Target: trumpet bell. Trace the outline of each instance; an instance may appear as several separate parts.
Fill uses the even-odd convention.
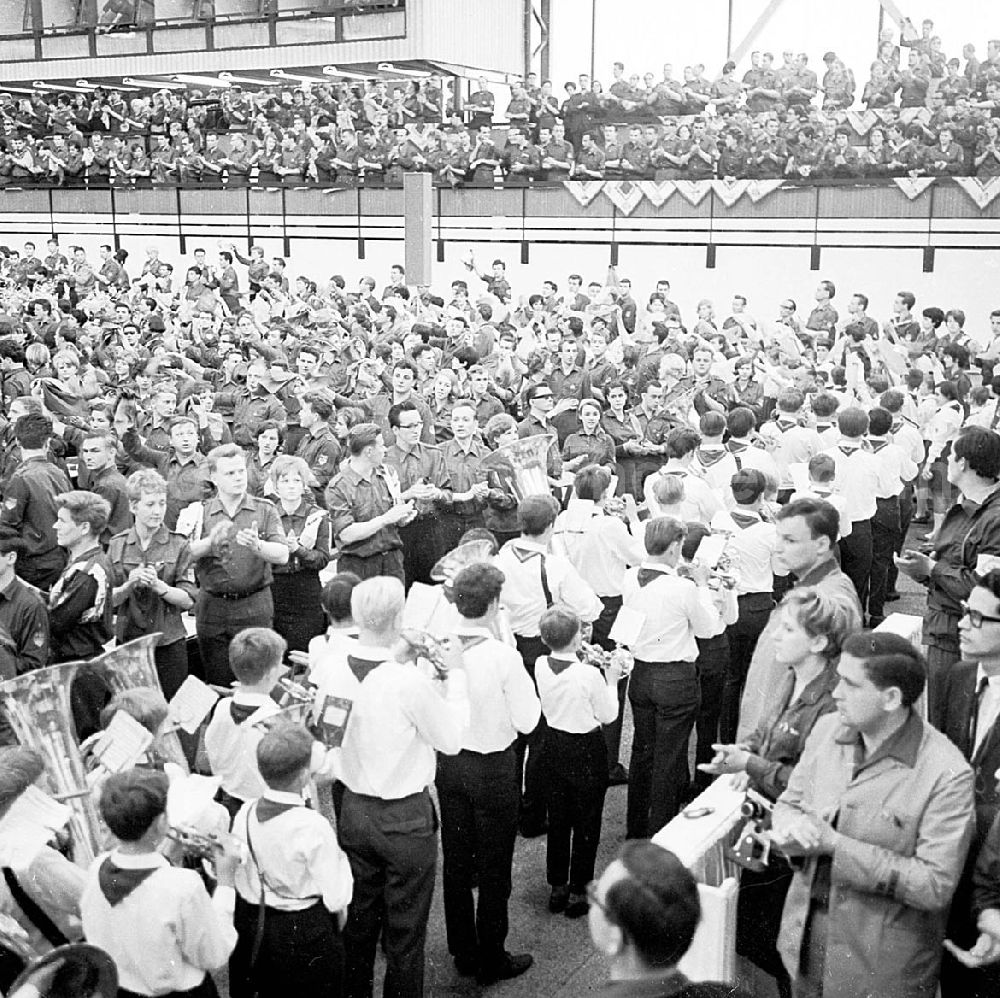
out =
[[[432,579],[439,582],[451,582],[461,569],[471,564],[489,561],[493,554],[494,546],[490,540],[478,540],[461,544],[447,553],[435,563],[430,573]]]
[[[519,501],[531,495],[547,495],[552,493],[548,481],[548,454],[555,441],[553,437],[545,434],[536,434],[500,447],[482,460],[482,467],[509,475],[514,492]]]
[[[23,988],[25,994],[32,993],[45,998],[51,993],[95,996],[93,998],[115,998],[118,993],[118,975],[116,965],[108,953],[91,944],[75,943],[56,948],[28,965],[19,977],[15,980],[8,993],[14,995],[21,994]],[[54,990],[52,986],[56,979],[62,982],[65,989]]]
[[[44,758],[51,795],[68,805],[72,812],[69,824],[73,841],[73,859],[78,865],[87,866],[99,852],[102,834],[95,801],[86,780],[85,769],[72,716],[70,700],[72,683],[82,663],[76,662],[43,668],[0,683],[0,706],[21,745],[34,749]]]

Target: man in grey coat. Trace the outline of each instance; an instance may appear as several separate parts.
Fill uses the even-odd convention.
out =
[[[974,825],[973,773],[957,748],[912,708],[926,686],[926,662],[908,641],[894,634],[858,630],[843,643],[834,697],[838,712],[819,719],[773,813],[773,841],[797,868],[785,904],[778,947],[798,998],[935,998],[948,910],[964,864]]]

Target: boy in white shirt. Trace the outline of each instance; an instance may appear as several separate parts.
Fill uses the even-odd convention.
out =
[[[233,831],[247,846],[247,857],[237,872],[235,924],[240,938],[230,962],[230,993],[233,998],[274,998],[294,994],[333,998],[341,994],[344,966],[344,950],[341,934],[352,895],[353,878],[349,863],[327,818],[308,807],[304,795],[309,785],[314,739],[302,726],[281,723],[264,735],[256,749],[257,766],[267,788],[260,799],[244,805],[235,820]]]
[[[566,607],[553,606],[541,616],[540,636],[551,652],[536,659],[535,675],[543,715],[548,725],[543,751],[548,778],[547,791],[548,800],[547,877],[551,890],[549,910],[575,919],[587,914],[586,886],[593,878],[608,779],[607,751],[601,728],[615,719],[618,711],[617,689],[622,667],[613,656],[603,678],[595,667],[580,660],[581,619]]]
[[[81,899],[81,919],[86,941],[103,949],[114,959],[119,975],[119,995],[162,996],[185,994],[198,998],[217,998],[218,992],[209,972],[225,965],[238,937],[233,926],[234,876],[239,860],[237,852],[219,850],[214,858],[218,888],[210,898],[198,871],[173,868],[158,850],[167,832],[166,804],[169,781],[165,774],[153,770],[135,769],[109,776],[101,792],[100,814],[119,842],[118,849],[98,857],[90,867]]]
[[[280,708],[270,695],[285,670],[282,661],[287,645],[282,637],[269,628],[247,628],[232,639],[229,652],[230,667],[238,682],[232,697],[224,697],[216,704],[205,732],[205,747],[212,773],[221,779],[221,788],[218,799],[233,817],[243,804],[260,796],[266,788],[257,768],[256,751],[263,734],[262,728],[248,722],[256,713],[258,721],[267,715],[278,713]]]

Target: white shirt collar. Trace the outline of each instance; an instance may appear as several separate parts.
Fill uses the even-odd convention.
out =
[[[988,680],[988,683],[991,688],[996,688],[1000,683],[1000,673],[993,675],[987,674],[981,663],[977,667],[976,689],[978,690],[979,686],[984,678]]]
[[[298,806],[304,805],[305,802],[302,796],[298,793],[268,789],[262,795],[263,798],[276,803],[283,803]]]
[[[113,863],[123,869],[147,869],[153,867],[166,867],[170,865],[166,858],[160,853],[127,854],[115,849],[110,855]]]
[[[249,691],[244,691],[237,687],[233,694],[233,701],[244,706],[259,706],[274,702],[268,694]]]

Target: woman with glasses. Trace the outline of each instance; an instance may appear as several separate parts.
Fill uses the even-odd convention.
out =
[[[712,775],[734,774],[734,786],[746,788],[764,799],[767,811],[784,789],[817,719],[834,710],[833,690],[837,683],[836,664],[851,622],[841,606],[827,597],[809,588],[789,593],[777,611],[780,615],[774,648],[775,660],[787,666],[787,674],[757,728],[742,745],[715,745],[715,758],[697,768]],[[737,916],[736,950],[776,978],[781,996],[791,996],[791,984],[776,948],[784,900],[793,872],[784,858],[772,852],[766,867],[759,871],[748,869],[742,871]]]

